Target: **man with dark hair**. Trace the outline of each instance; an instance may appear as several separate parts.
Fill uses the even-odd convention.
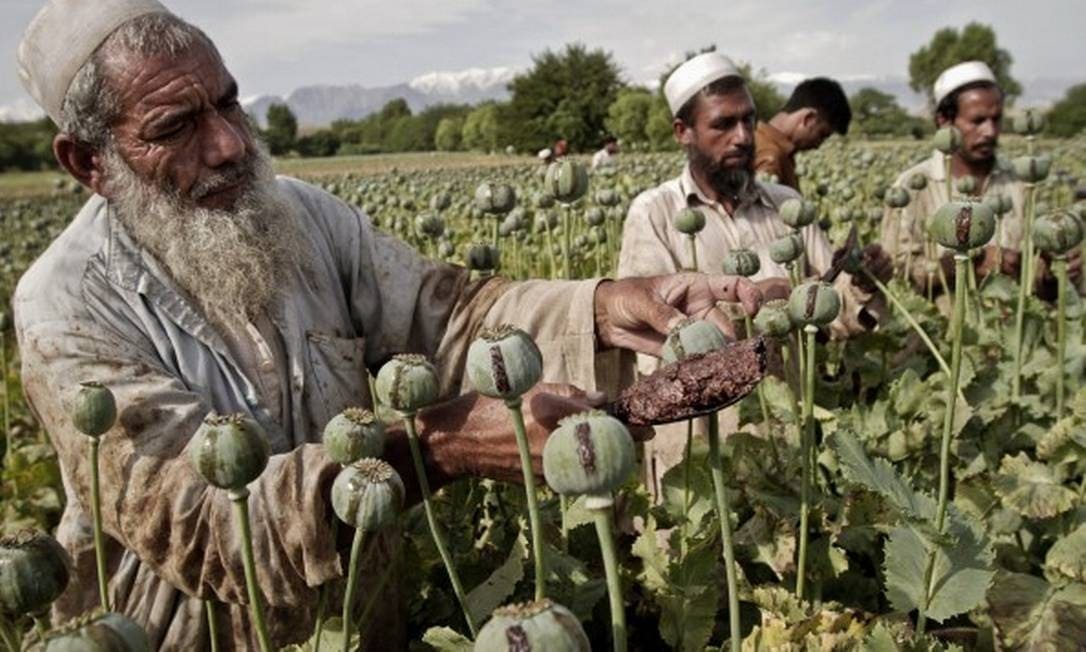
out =
[[[617,138],[612,135],[608,135],[604,139],[602,148],[594,154],[591,163],[591,167],[594,171],[602,166],[611,164],[618,151],[618,143]]]
[[[816,149],[835,132],[842,135],[847,133],[852,115],[848,101],[840,85],[834,80],[820,77],[806,80],[798,85],[783,108],[767,122],[759,122],[755,136],[756,170],[760,173],[775,176],[778,182],[799,191],[799,183],[795,171],[795,153]]]
[[[729,252],[742,248],[753,250],[760,259],[760,271],[753,277],[767,298],[786,297],[790,291],[787,268],[769,258],[769,244],[792,231],[778,215],[778,208],[784,200],[799,197],[793,189],[774,183],[764,183],[755,179],[754,162],[755,105],[741,73],[728,58],[714,51],[696,56],[679,67],[668,79],[663,89],[673,116],[673,135],[686,152],[687,162],[679,176],[640,194],[631,204],[624,227],[618,271],[620,277],[643,276],[693,269],[718,274]],[[658,495],[663,474],[682,459],[686,432],[685,424],[657,427],[655,440],[645,447],[645,482],[651,492]],[[844,302],[839,319],[830,327],[837,336],[865,331],[861,317],[873,295],[870,287],[859,285],[863,276],[840,275],[835,285]],[[800,231],[806,253],[805,276],[822,273],[832,265],[834,253],[828,240],[816,224]],[[692,238],[676,229],[675,218],[689,208],[703,215],[705,227]],[[889,262],[876,245],[865,251],[865,261],[876,276],[888,277]],[[737,412],[727,409],[721,415],[722,432],[732,432],[737,428]],[[651,373],[659,363],[654,357],[638,356],[638,372]],[[704,423],[697,423],[696,432],[704,435]],[[696,249],[696,256],[691,256],[691,245]]]

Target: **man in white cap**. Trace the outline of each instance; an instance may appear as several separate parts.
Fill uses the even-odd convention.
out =
[[[768,244],[792,231],[778,216],[778,206],[787,199],[799,197],[797,192],[782,185],[757,181],[754,170],[755,104],[738,69],[731,60],[716,51],[695,56],[671,73],[663,89],[673,116],[674,137],[686,152],[687,161],[679,176],[639,195],[631,204],[624,227],[618,272],[620,277],[643,276],[671,273],[692,268],[688,236],[675,228],[675,217],[687,207],[702,212],[706,225],[695,237],[697,269],[710,274],[720,274],[725,257],[736,248],[752,249],[760,258],[760,271],[754,276],[767,298],[789,296],[788,269],[769,258]],[[839,337],[860,331],[875,323],[872,289],[861,284],[863,278],[842,274],[835,283],[844,300],[842,315],[832,328]],[[658,426],[656,439],[646,444],[645,475],[650,491],[658,492],[663,474],[681,460],[685,442],[685,425]],[[815,223],[802,230],[807,264],[804,276],[823,273],[832,265],[834,253],[824,233]],[[876,244],[864,252],[865,263],[877,276],[887,277],[890,263]],[[638,370],[643,374],[651,373],[659,364],[654,357],[638,356]],[[722,416],[722,432],[732,432],[737,424],[734,409]]]
[[[976,260],[977,272],[982,276],[992,273],[1000,263],[1003,274],[1018,275],[1019,249],[1023,229],[1024,185],[997,155],[1003,117],[1004,96],[990,67],[981,61],[967,61],[950,67],[941,73],[934,84],[935,122],[937,127],[953,126],[962,134],[961,146],[950,155],[950,173],[955,194],[977,198],[1002,197],[1011,202],[1011,209],[1000,219],[997,234]],[[914,285],[923,292],[937,275],[939,263],[945,274],[953,274],[952,253],[935,249],[938,260],[928,258],[933,254],[926,233],[927,219],[949,200],[946,183],[946,156],[936,149],[928,159],[908,169],[897,178],[895,185],[909,189],[915,178],[925,178],[926,184],[921,190],[910,190],[911,202],[903,209],[887,209],[881,227],[881,240],[892,255],[897,269],[908,270]],[[1046,268],[1038,276],[1039,289],[1051,285]],[[1079,258],[1075,255],[1070,270],[1077,279]],[[933,293],[941,290],[940,283],[933,283]]]
[[[51,0],[29,26],[18,51],[19,71],[28,91],[60,127],[53,151],[65,170],[96,194],[21,279],[13,299],[25,394],[59,454],[67,500],[57,537],[72,556],[72,581],[53,612],[61,620],[97,607],[85,438],[73,428],[67,409],[81,381],[99,381],[115,393],[120,419],[101,439],[101,501],[111,605],[146,629],[155,650],[210,649],[204,600],[211,601],[223,649],[253,649],[241,555],[227,493],[214,490],[194,472],[184,449],[208,412],[245,414],[262,424],[273,454],[262,476],[248,487],[258,578],[275,647],[309,638],[320,586],[343,576],[342,547],[332,534],[328,490],[339,468],[318,444],[324,424],[347,406],[370,404],[365,374],[399,351],[428,354],[438,365],[447,402],[420,414],[423,445],[432,481],[440,484],[462,477],[520,478],[518,454],[500,402],[459,392],[465,351],[481,327],[510,322],[532,334],[543,352],[546,380],[593,385],[592,353],[614,345],[657,353],[667,329],[690,314],[728,325],[715,302],[737,299],[756,312],[760,295],[747,281],[690,274],[641,280],[513,283],[498,279],[472,281],[465,270],[420,258],[413,250],[373,229],[366,215],[311,185],[272,175],[270,159],[255,139],[238,101],[238,88],[208,37],[154,0]],[[568,385],[548,385],[524,398],[535,455],[558,418],[595,402]],[[403,650],[402,603],[395,578],[376,601],[379,625],[364,624],[368,646]],[[400,542],[391,535],[377,537],[362,576],[363,587],[373,587],[378,573],[393,564]],[[402,431],[392,428],[384,457],[416,488]]]

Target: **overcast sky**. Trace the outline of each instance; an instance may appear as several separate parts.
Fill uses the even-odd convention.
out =
[[[611,51],[629,81],[640,82],[656,78],[668,62],[687,50],[715,42],[721,51],[774,73],[905,76],[909,53],[928,41],[936,29],[977,20],[994,26],[1000,43],[1014,55],[1012,73],[1020,79],[1037,77],[1086,78],[1086,40],[1086,0],[989,1],[919,0],[824,0],[801,2],[774,0],[602,0],[179,0],[165,3],[212,35],[241,85],[243,95],[286,94],[298,86],[316,83],[387,85],[405,81],[427,72],[503,66],[526,67],[534,54],[575,40]],[[14,72],[14,54],[19,37],[43,0],[0,0],[0,48],[7,60],[0,68],[0,106],[27,100]]]

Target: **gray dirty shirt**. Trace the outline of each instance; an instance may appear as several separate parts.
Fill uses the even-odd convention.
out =
[[[293,269],[287,289],[267,309],[267,319],[280,337],[284,382],[272,408],[265,404],[258,380],[249,377],[225,339],[180,292],[153,258],[139,249],[111,215],[106,199],[95,195],[20,281],[13,299],[25,391],[30,405],[58,451],[67,503],[56,537],[73,557],[73,581],[55,607],[54,618],[67,619],[97,606],[86,439],[71,426],[68,409],[81,381],[98,380],[115,392],[119,413],[118,424],[102,437],[99,464],[112,608],[133,618],[148,631],[154,648],[191,650],[209,647],[202,599],[215,598],[222,648],[255,649],[248,621],[243,566],[228,496],[205,483],[192,468],[185,448],[207,412],[250,414],[266,428],[272,455],[264,474],[250,486],[249,501],[258,578],[275,644],[306,640],[312,630],[319,585],[342,576],[345,570],[329,526],[333,517],[324,497],[338,470],[317,445],[325,422],[348,406],[369,404],[366,371],[397,352],[418,352],[431,356],[440,371],[446,396],[459,390],[466,349],[480,327],[510,322],[533,334],[543,354],[545,379],[594,389],[594,281],[509,283],[500,279],[472,281],[464,269],[424,259],[404,243],[375,230],[365,215],[318,188],[282,177],[278,185],[301,221],[309,247],[308,270]],[[380,645],[402,639],[401,602],[392,581],[379,601]],[[388,535],[376,545],[363,572],[363,587],[375,584],[378,570],[390,564],[399,540]]]

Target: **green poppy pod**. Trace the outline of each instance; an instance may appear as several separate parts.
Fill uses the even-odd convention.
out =
[[[500,607],[494,611],[491,618],[479,632],[473,648],[474,652],[591,652],[590,643],[579,621],[568,609],[547,599],[538,601]]]
[[[496,248],[487,243],[472,243],[468,248],[466,252],[465,259],[466,265],[469,269],[477,271],[488,271],[497,269],[500,261],[500,253]]]
[[[981,202],[969,201],[954,201],[943,205],[932,218],[927,229],[936,242],[945,247],[963,252],[983,246],[989,242],[994,234],[996,222],[995,215],[989,206]]]
[[[928,178],[923,173],[917,172],[908,177],[907,186],[912,190],[917,191],[925,189],[928,183]]]
[[[813,223],[817,218],[818,214],[817,207],[813,202],[809,202],[798,198],[790,198],[781,203],[779,207],[779,216],[783,222],[794,229],[800,229]]]
[[[431,197],[430,204],[431,209],[437,211],[447,210],[451,204],[451,198],[447,193],[438,193]]]
[[[603,189],[595,193],[595,202],[606,207],[613,207],[619,203],[619,195],[612,189]]]
[[[383,454],[385,443],[385,431],[383,423],[369,410],[352,406],[332,418],[324,428],[322,441],[327,453],[332,460],[343,465],[350,464],[363,457],[379,457]]]
[[[704,228],[706,221],[703,213],[697,209],[691,208],[684,208],[675,216],[674,221],[675,228],[680,232],[687,235],[694,235],[700,232]]]
[[[508,400],[518,398],[540,381],[543,369],[542,355],[534,341],[527,333],[510,325],[501,325],[491,329],[484,329],[469,347],[465,372],[476,391],[486,396]]]
[[[419,213],[415,221],[417,231],[432,239],[438,238],[444,233],[445,227],[444,221],[440,216],[435,213],[429,212]]]
[[[775,299],[767,302],[762,306],[753,321],[755,331],[761,334],[778,339],[783,338],[793,331],[794,326],[788,310],[788,299]]]
[[[799,325],[825,326],[833,321],[838,316],[841,305],[840,299],[838,294],[831,284],[819,281],[812,281],[796,287],[791,293],[788,306],[790,316],[793,322]]]
[[[722,348],[727,345],[728,340],[716,325],[708,321],[691,318],[684,320],[672,329],[664,343],[662,351],[662,358],[665,362],[670,363],[682,360],[690,356]]]
[[[731,250],[724,258],[722,265],[722,270],[724,274],[748,277],[755,275],[760,269],[760,260],[757,254],[750,249],[740,248]]]
[[[260,425],[254,420],[241,414],[225,415],[221,416],[213,413],[207,416],[196,432],[189,446],[190,459],[197,472],[210,484],[222,489],[237,491],[244,488],[260,476],[268,462],[269,452],[266,435]]]
[[[998,217],[1003,215],[1010,211],[1013,207],[1013,201],[1008,195],[1000,194],[986,196],[982,202],[989,207]]]
[[[75,398],[71,411],[72,422],[76,429],[85,435],[96,438],[107,432],[114,425],[117,415],[117,409],[115,399],[111,391],[98,382],[85,382],[80,384],[80,388]]]
[[[148,652],[152,649],[147,635],[141,627],[127,617],[117,613],[97,611],[77,618],[46,634],[44,652]]]
[[[1068,211],[1062,211],[1046,215],[1036,220],[1033,226],[1033,241],[1039,250],[1050,254],[1063,255],[1081,244],[1084,235],[1082,223],[1075,215]]]
[[[565,418],[547,440],[543,454],[544,476],[549,486],[558,493],[564,495],[586,495],[592,497],[604,498],[625,481],[633,470],[635,462],[635,446],[627,428],[618,420],[600,411],[589,411]]]
[[[51,537],[43,533],[31,530],[24,530],[12,536],[0,538],[0,612],[14,617],[38,613],[44,610],[63,593],[69,582],[69,559],[65,550]]]
[[[803,239],[798,232],[791,232],[771,242],[768,246],[769,255],[771,260],[778,264],[786,264],[794,261],[804,254],[805,250]]]
[[[375,532],[391,524],[402,510],[405,498],[405,487],[398,473],[387,462],[372,458],[362,458],[341,470],[334,481],[331,492],[331,500],[334,511],[339,519],[350,526],[368,532]]]
[[[898,209],[906,207],[910,203],[911,198],[907,190],[898,186],[888,188],[884,196],[884,202],[888,207]]]
[[[1045,124],[1044,115],[1035,109],[1027,109],[1013,118],[1012,125],[1015,132],[1022,135],[1036,135],[1043,131]]]
[[[961,133],[955,126],[947,126],[938,129],[935,133],[932,141],[935,148],[944,154],[949,154],[955,152],[961,147],[962,139]]]
[[[567,158],[553,163],[548,167],[545,179],[545,187],[556,200],[565,204],[571,204],[585,195],[588,190],[589,180],[586,168],[576,161]]]
[[[516,203],[516,197],[514,189],[508,184],[484,182],[477,187],[474,197],[474,203],[480,210],[490,214],[503,214],[512,210]]]
[[[595,207],[591,207],[585,213],[585,220],[589,226],[598,226],[604,223],[605,219],[605,213],[601,208]]]
[[[538,192],[533,196],[533,200],[536,207],[542,209],[547,209],[553,207],[555,203],[555,198],[551,194],[544,192]]]
[[[1020,180],[1026,183],[1037,183],[1047,178],[1051,165],[1052,160],[1049,156],[1023,156],[1015,158],[1012,162],[1013,169],[1016,177]]]
[[[976,178],[971,175],[964,175],[956,180],[955,185],[958,192],[962,194],[970,195],[976,192],[978,185]]]
[[[376,391],[380,402],[402,413],[412,413],[437,401],[440,395],[440,387],[436,369],[424,356],[415,354],[397,354],[379,370],[375,383]]]

